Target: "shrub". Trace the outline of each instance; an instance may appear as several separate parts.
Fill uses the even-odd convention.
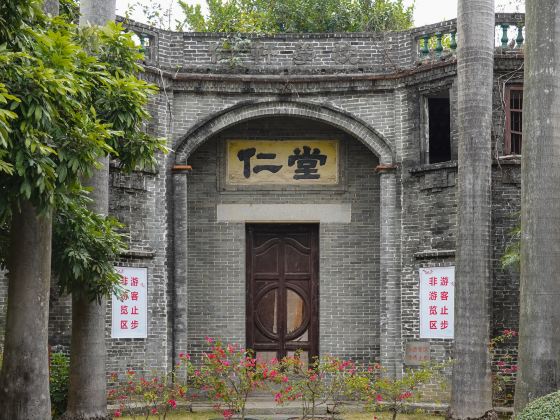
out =
[[[560,391],[557,391],[537,399],[528,404],[522,412],[517,416],[517,420],[551,419],[549,420],[560,419]]]
[[[518,368],[516,363],[517,355],[517,347],[516,343],[517,331],[510,329],[504,329],[501,334],[493,338],[489,344],[491,359],[495,361],[495,365],[492,370],[493,401],[506,406],[511,406],[513,403],[513,398],[516,374]]]
[[[49,374],[51,409],[53,418],[59,418],[66,410],[68,397],[69,375],[69,356],[60,352],[55,352],[50,354]]]
[[[407,369],[400,378],[394,378],[388,374],[382,366],[376,363],[368,368],[366,373],[362,382],[362,397],[366,403],[366,409],[373,411],[377,411],[388,410],[392,415],[392,419],[395,420],[399,413],[403,412],[409,403],[420,400],[422,396],[421,389],[422,386],[430,383],[437,383],[443,389],[445,386],[445,379],[442,372],[451,365],[451,361],[439,363],[426,363],[419,367]]]
[[[299,399],[302,403],[302,409],[301,418],[315,418],[319,405],[326,404],[333,419],[344,400],[350,397],[351,391],[350,385],[356,377],[356,368],[353,362],[346,360],[341,360],[332,356],[323,356],[314,360],[311,364],[301,358],[298,351],[295,356],[283,358],[280,364],[280,370],[286,373],[287,377],[283,375],[275,377],[285,383],[280,392],[276,393],[275,400],[280,404],[287,400],[291,401]]]
[[[234,344],[223,344],[219,341],[215,341],[207,336],[206,341],[211,347],[210,352],[204,354],[201,368],[194,373],[196,382],[201,388],[215,403],[214,410],[221,413],[227,419],[237,414],[241,420],[245,419],[247,398],[252,391],[263,387],[267,372],[267,368],[265,364],[255,359],[253,351],[240,347]]]
[[[189,381],[193,368],[188,354],[180,353],[180,361],[173,371],[167,374],[159,374],[155,372],[147,376],[143,376],[131,369],[127,370],[125,377],[119,378],[117,373],[111,374],[111,388],[108,394],[108,400],[118,403],[118,409],[112,413],[114,417],[120,417],[128,414],[133,420],[139,417],[147,419],[151,417],[165,420],[168,414],[176,408],[179,402],[186,403],[190,402],[189,387]],[[186,381],[182,384],[177,377],[182,375],[179,370],[183,371]]]

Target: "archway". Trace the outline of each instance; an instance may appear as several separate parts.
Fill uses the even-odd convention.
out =
[[[232,127],[251,122],[273,117],[311,120],[337,129],[358,141],[377,157],[377,161],[384,170],[378,176],[378,210],[375,216],[379,224],[379,236],[376,236],[379,252],[379,263],[377,267],[380,281],[379,357],[392,374],[398,376],[402,370],[402,344],[399,306],[400,296],[400,209],[399,176],[394,164],[391,146],[380,133],[363,121],[348,113],[325,104],[318,104],[296,101],[251,101],[242,103],[215,114],[194,126],[179,140],[174,162],[178,166],[186,165],[194,151],[211,139],[218,137]],[[189,222],[186,172],[174,171],[173,181],[174,225],[174,275],[176,311],[175,324],[175,349],[184,349],[189,345],[192,338],[187,334],[188,294],[187,278],[189,255],[189,239],[187,233]],[[375,165],[369,165],[369,170],[373,172]]]
[[[345,111],[336,108],[328,104],[320,104],[296,101],[245,101],[212,115],[191,128],[179,141],[175,156],[175,164],[185,164],[190,154],[199,146],[207,140],[230,126],[249,120],[269,116],[295,116],[323,122],[344,131],[364,144],[379,158],[380,164],[393,164],[393,156],[391,147],[383,135],[365,122]]]

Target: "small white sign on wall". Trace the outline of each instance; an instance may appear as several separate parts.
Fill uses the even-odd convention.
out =
[[[455,275],[455,267],[437,267],[419,268],[420,316],[420,339],[426,339],[435,338],[454,339],[454,297]]]
[[[113,294],[112,299],[112,338],[147,338],[147,293],[148,289],[147,268],[123,267],[116,267],[117,272],[121,275],[121,287],[127,292],[120,296]]]

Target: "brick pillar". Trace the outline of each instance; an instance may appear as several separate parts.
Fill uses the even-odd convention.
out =
[[[172,170],[173,179],[173,292],[172,307],[173,305],[173,366],[178,362],[178,354],[187,350],[187,300],[188,284],[187,280],[188,242],[188,235],[187,231],[188,225],[187,194],[187,176],[190,171],[190,167],[186,165],[175,165]]]
[[[386,369],[389,376],[397,378],[401,377],[403,372],[403,347],[401,331],[401,254],[400,250],[401,228],[401,211],[399,178],[397,170],[391,165],[380,165],[377,169],[380,174],[380,274],[381,285],[380,308],[380,363]]]

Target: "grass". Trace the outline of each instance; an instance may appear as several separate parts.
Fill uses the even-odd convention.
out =
[[[222,418],[219,414],[212,412],[205,412],[187,413],[175,412],[167,415],[166,420],[205,420]],[[343,420],[373,420],[375,416],[379,420],[390,420],[393,416],[389,413],[384,412],[382,413],[349,413],[342,416]],[[397,418],[399,420],[443,420],[444,417],[425,414],[399,414]],[[256,415],[257,418],[262,419],[266,419],[266,416],[260,415]],[[281,415],[286,419],[295,415],[287,415]],[[130,420],[134,419],[131,417],[122,417],[122,419]],[[143,416],[136,416],[136,419],[143,419]],[[158,418],[155,415],[152,419]],[[253,417],[249,415],[249,417],[255,418]]]

